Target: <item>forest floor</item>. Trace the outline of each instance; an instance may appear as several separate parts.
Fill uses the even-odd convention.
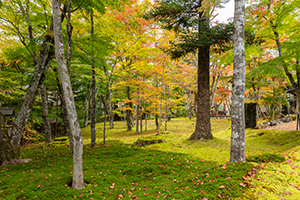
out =
[[[53,142],[47,146],[44,142],[24,146],[21,151],[21,158],[33,159],[33,161],[19,165],[8,165],[0,166],[0,199],[72,199],[76,198],[93,199],[196,199],[204,200],[211,199],[266,199],[270,200],[281,199],[299,199],[300,193],[300,131],[286,130],[246,129],[246,163],[229,163],[231,130],[230,129],[230,119],[212,119],[212,132],[215,139],[206,141],[190,141],[186,139],[194,132],[195,119],[189,120],[185,118],[175,118],[160,127],[169,131],[162,131],[160,135],[156,137],[155,121],[148,121],[147,132],[143,125],[143,133],[136,134],[134,128],[131,132],[126,131],[126,122],[116,122],[114,129],[106,129],[106,145],[103,145],[103,123],[98,123],[96,127],[97,135],[97,144],[94,149],[90,149],[90,127],[83,128],[82,133],[84,145],[84,177],[87,187],[82,190],[72,190],[70,184],[72,177],[72,158],[67,141]],[[156,140],[161,139],[166,142],[140,147],[132,145],[139,140]]]

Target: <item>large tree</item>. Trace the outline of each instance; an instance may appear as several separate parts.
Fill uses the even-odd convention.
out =
[[[248,6],[249,12],[247,23],[249,27],[257,29],[255,36],[256,38],[260,38],[264,52],[270,52],[273,58],[270,59],[258,68],[259,71],[266,71],[270,74],[273,74],[283,71],[291,85],[296,90],[298,105],[300,102],[300,52],[299,46],[300,42],[299,32],[300,28],[299,22],[300,1],[298,0],[269,1],[265,0],[261,0],[254,4]],[[300,106],[298,106],[298,111],[300,114]]]
[[[54,22],[53,27],[54,31],[56,59],[62,85],[64,99],[66,106],[67,115],[69,120],[70,131],[71,137],[68,138],[72,140],[73,148],[73,172],[72,187],[76,189],[81,189],[84,187],[83,174],[82,158],[83,150],[83,145],[81,131],[78,121],[77,114],[74,101],[74,96],[72,90],[69,74],[65,61],[64,53],[63,40],[62,28],[61,21],[60,1],[56,0],[52,0],[53,14],[53,20]]]
[[[173,30],[177,33],[177,37],[168,50],[172,57],[172,58],[176,59],[191,53],[198,52],[198,58],[197,83],[197,88],[195,96],[196,123],[195,132],[190,136],[189,140],[208,139],[212,139],[210,116],[210,105],[209,82],[210,49],[215,49],[216,46],[219,51],[221,46],[225,46],[225,43],[230,39],[229,35],[231,34],[231,25],[219,24],[213,27],[210,27],[210,20],[208,11],[202,7],[204,1],[200,0],[185,1],[177,0],[161,0],[149,14],[149,16],[153,17],[162,23],[162,27],[169,30]]]
[[[26,48],[33,61],[32,65],[35,66],[34,71],[32,74],[32,79],[29,85],[21,108],[13,124],[13,127],[11,131],[11,135],[7,138],[5,138],[5,144],[6,148],[2,148],[3,152],[1,152],[2,156],[0,162],[13,160],[12,159],[19,157],[20,151],[19,153],[21,139],[24,128],[27,123],[30,114],[33,107],[37,89],[42,84],[48,69],[54,56],[54,50],[53,45],[54,41],[51,35],[52,27],[49,23],[49,20],[47,16],[42,20],[38,22],[33,21],[30,19],[37,17],[38,13],[32,12],[31,14],[30,9],[34,6],[34,2],[11,1],[1,4],[1,16],[0,20],[6,34],[15,34],[15,36]],[[33,28],[34,23],[40,23],[43,21],[46,34],[45,33],[43,41],[40,45],[33,37],[40,37],[40,30],[35,32]],[[41,48],[33,47],[36,45]],[[44,4],[40,7],[43,8]],[[43,10],[46,12],[49,10]],[[40,5],[37,1],[36,3]]]
[[[233,49],[234,69],[232,89],[232,94],[231,117],[231,141],[230,162],[245,161],[245,117],[244,113],[245,83],[245,50],[244,35],[245,1],[243,0],[235,0],[234,26]]]

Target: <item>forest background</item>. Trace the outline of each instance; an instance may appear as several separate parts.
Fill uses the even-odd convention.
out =
[[[62,30],[61,41],[57,43],[68,47],[55,51],[66,54],[67,61],[65,65],[71,80],[71,86],[80,126],[85,128],[90,122],[92,138],[91,146],[95,145],[95,123],[109,119],[109,128],[114,128],[114,120],[126,120],[127,130],[131,131],[135,124],[136,134],[146,129],[147,119],[155,119],[156,129],[159,134],[163,120],[167,132],[167,120],[173,117],[186,116],[192,117],[197,107],[195,103],[197,91],[197,55],[192,51],[175,59],[165,52],[180,44],[178,31],[162,29],[160,23],[145,16],[152,8],[152,3],[145,1],[121,1],[125,4],[115,1],[90,1],[86,3],[74,0],[71,7],[70,1],[61,1],[64,5],[61,10]],[[23,125],[12,130],[12,135],[19,129],[25,129],[16,135],[24,140],[38,140],[43,136],[49,144],[52,135],[68,134],[68,123],[67,101],[63,83],[59,74],[58,57],[56,57],[57,62],[52,62],[54,57],[53,38],[56,25],[51,16],[53,5],[48,1],[17,1],[1,1],[1,51],[0,86],[1,107],[14,107],[16,113],[22,113],[22,105],[24,106]],[[245,38],[246,42],[246,101],[258,103],[258,118],[267,118],[272,121],[280,115],[282,105],[288,105],[287,89],[293,87],[300,99],[299,72],[299,1],[271,1],[251,2],[246,10]],[[233,66],[232,38],[229,34],[221,48],[210,43],[210,89],[209,93],[210,103],[209,109],[217,115],[226,113],[229,117],[231,113],[231,101]],[[219,6],[218,2],[210,3],[203,1],[204,7],[209,8],[207,14],[210,28],[230,26],[230,22],[226,24],[213,21],[215,8]],[[26,98],[32,85],[39,88],[39,95],[33,89],[31,96],[34,100],[29,100],[26,104]],[[23,117],[19,114],[13,123],[17,123]],[[20,154],[19,149],[13,149],[13,154]],[[105,127],[103,137],[105,143]]]

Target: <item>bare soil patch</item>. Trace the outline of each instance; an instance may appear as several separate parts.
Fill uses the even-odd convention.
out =
[[[297,120],[294,121],[288,122],[289,123],[284,123],[273,126],[269,126],[264,129],[271,130],[297,130]]]
[[[14,159],[10,161],[4,161],[2,165],[13,165],[27,163],[32,161],[34,159]]]

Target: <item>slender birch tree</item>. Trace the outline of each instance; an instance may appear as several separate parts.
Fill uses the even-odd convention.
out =
[[[75,189],[82,189],[84,186],[82,161],[83,147],[81,131],[78,121],[74,100],[74,96],[72,90],[69,74],[65,61],[64,53],[63,38],[61,21],[60,0],[52,0],[53,18],[53,24],[55,45],[56,59],[62,85],[63,91],[63,95],[66,105],[67,114],[70,121],[69,125],[70,127],[70,131],[71,137],[69,137],[73,142],[73,174],[72,187]]]
[[[245,0],[235,0],[234,25],[233,48],[234,72],[233,76],[232,93],[232,98],[231,121],[231,141],[230,162],[245,161],[245,118],[244,114],[245,82],[245,51],[244,32],[245,4]]]

